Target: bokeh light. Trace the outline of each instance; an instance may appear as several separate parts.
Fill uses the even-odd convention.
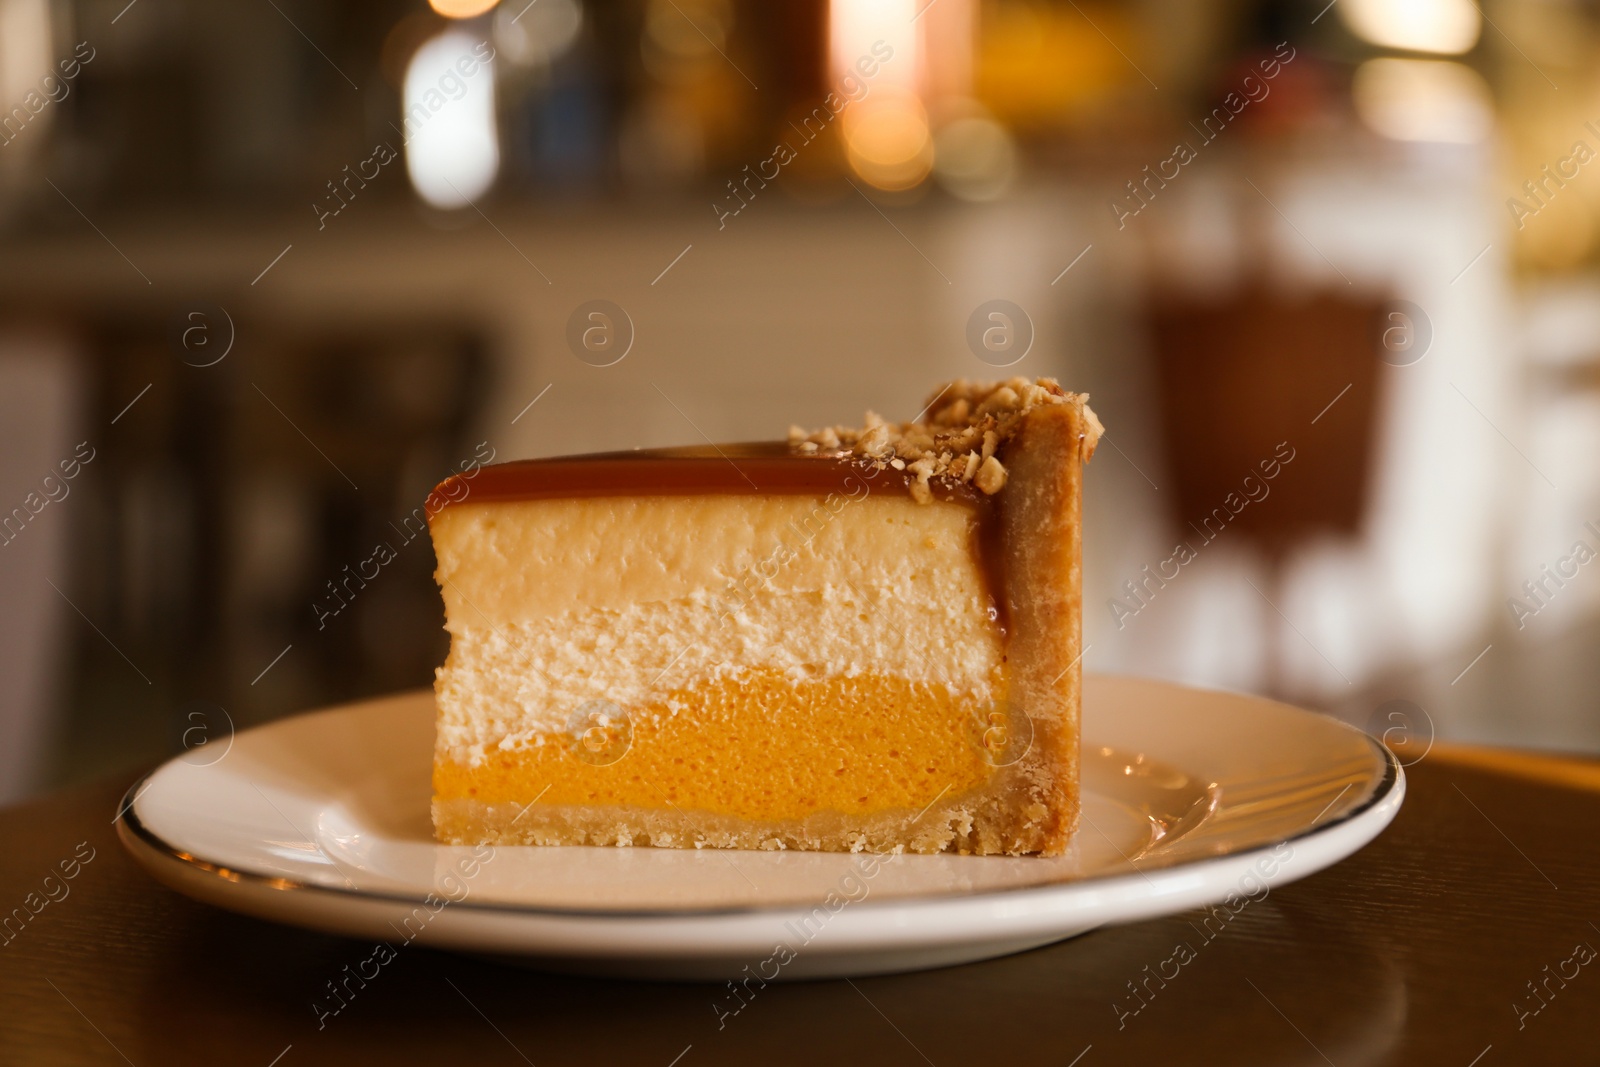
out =
[[[1006,128],[980,107],[972,105],[940,125],[934,139],[934,175],[942,188],[961,199],[980,202],[998,199],[1010,189],[1017,173],[1018,153],[1014,139]]]
[[[855,173],[875,187],[889,191],[908,190],[923,181],[932,169],[934,156],[927,112],[918,99],[909,93],[880,92],[850,106],[843,114],[843,130],[848,161]]]
[[[429,0],[430,6],[439,14],[449,18],[458,19],[474,18],[487,12],[496,6],[499,0]]]
[[[1448,61],[1381,58],[1367,61],[1357,69],[1353,85],[1354,103],[1363,123],[1379,134],[1393,140],[1469,144],[1485,139],[1493,125],[1492,99],[1486,82],[1468,66]]]
[[[1462,54],[1473,48],[1481,32],[1482,15],[1471,0],[1342,0],[1338,7],[1346,24],[1356,35],[1373,44],[1394,49],[1441,54]]]
[[[482,59],[494,54],[488,43],[463,30],[448,30],[420,46],[406,70],[403,99],[403,116],[408,174],[416,191],[431,206],[447,209],[463,208],[492,185],[499,168],[500,156],[495,106],[493,64]]]
[[[509,62],[524,66],[542,66],[555,62],[573,47],[583,27],[584,15],[580,0],[538,0],[519,10],[517,4],[503,5],[496,11],[493,26],[493,38],[497,48]]]

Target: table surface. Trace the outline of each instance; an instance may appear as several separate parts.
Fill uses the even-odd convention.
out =
[[[1097,932],[1010,958],[910,975],[768,986],[719,1029],[720,986],[564,978],[419,948],[402,954],[321,1028],[313,1006],[328,980],[371,955],[371,945],[236,916],[189,900],[153,882],[122,851],[111,821],[126,783],[107,782],[0,811],[0,912],[44,899],[45,877],[77,858],[76,878],[49,883],[57,896],[0,944],[0,1063],[339,1065],[366,1063],[580,1064],[617,1062],[663,1067],[731,1063],[1014,1064],[1443,1064],[1461,1067],[1596,1061],[1600,975],[1587,967],[1600,940],[1600,857],[1589,834],[1600,821],[1600,762],[1439,745],[1409,769],[1409,796],[1395,823],[1368,848],[1326,871],[1272,891],[1207,941],[1197,931],[1198,911]],[[1137,1000],[1130,990],[1183,942],[1194,953],[1175,978]]]

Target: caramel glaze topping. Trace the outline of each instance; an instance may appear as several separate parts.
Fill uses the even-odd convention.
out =
[[[545,499],[726,494],[815,496],[820,500],[832,493],[858,500],[873,492],[891,491],[911,496],[916,475],[860,456],[835,453],[799,454],[783,441],[627,451],[520,461],[484,466],[446,478],[429,496],[426,511],[431,516],[451,504]],[[990,616],[1005,632],[1010,616],[1000,538],[999,497],[985,495],[966,483],[940,479],[930,483],[934,498],[968,507],[974,514],[973,550],[990,602]]]

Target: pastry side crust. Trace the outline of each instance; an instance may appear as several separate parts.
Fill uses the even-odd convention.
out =
[[[1011,614],[1008,656],[1012,704],[1032,720],[1033,745],[1019,765],[1026,787],[1049,814],[1042,822],[1039,851],[1048,856],[1063,853],[1077,827],[1080,811],[1081,616],[1082,612],[1081,538],[1081,501],[1083,465],[1098,438],[1099,424],[1080,397],[1073,402],[1030,410],[1004,455],[1010,475],[1003,502],[1003,539]]]

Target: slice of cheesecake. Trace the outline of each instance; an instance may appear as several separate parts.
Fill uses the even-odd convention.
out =
[[[608,454],[495,465],[443,482],[430,523],[452,647],[436,682],[438,713],[433,814],[438,839],[456,844],[593,844],[1056,855],[1065,848],[1078,819],[1081,477],[1101,430],[1085,399],[1046,379],[989,384],[954,382],[939,391],[918,423],[888,424],[869,413],[861,429],[792,430],[787,443]]]

